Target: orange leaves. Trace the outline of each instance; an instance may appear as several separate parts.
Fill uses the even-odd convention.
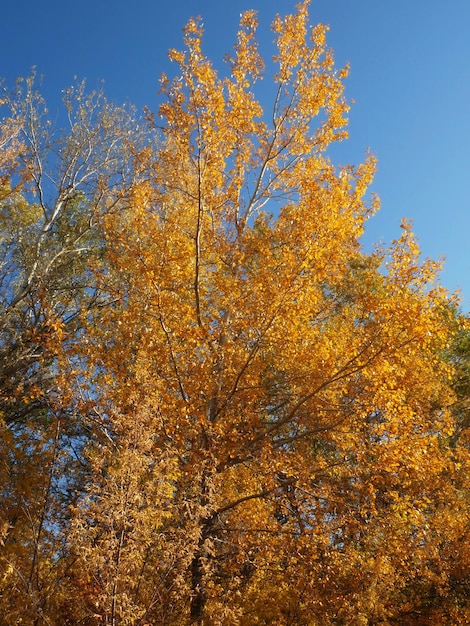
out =
[[[442,262],[438,262],[428,259],[420,264],[420,251],[418,243],[413,232],[411,223],[407,220],[403,219],[401,224],[402,232],[401,237],[397,240],[393,242],[390,253],[390,259],[387,263],[387,267],[390,268],[390,274],[394,275],[394,283],[401,289],[404,297],[406,292],[410,290],[417,291],[430,288],[435,281],[438,273],[442,268]]]
[[[307,163],[318,158],[318,153],[325,150],[328,144],[342,137],[347,106],[342,97],[344,72],[334,71],[331,53],[324,51],[324,29],[317,27],[312,32],[313,45],[307,36],[307,3],[299,5],[297,14],[275,22],[279,50],[278,63],[289,68],[288,75],[276,78],[278,91],[272,110],[265,116],[272,119],[272,128],[263,119],[263,111],[254,94],[255,81],[261,76],[263,64],[258,52],[255,37],[257,22],[254,11],[242,15],[234,56],[228,58],[231,74],[220,80],[211,63],[202,53],[202,28],[195,20],[188,24],[185,39],[187,51],[183,53],[172,51],[169,56],[181,65],[181,76],[164,87],[169,99],[160,106],[160,115],[167,121],[168,164],[178,179],[185,179],[192,170],[194,185],[188,191],[193,199],[197,197],[196,183],[210,199],[210,205],[226,212],[237,228],[243,227],[249,217],[258,212],[276,191],[282,193],[295,187],[296,165],[300,160]],[[316,129],[311,125],[323,109],[327,120]]]
[[[278,49],[278,54],[273,58],[280,68],[276,78],[279,88],[274,115],[283,134],[288,132],[295,141],[288,147],[291,153],[305,156],[313,150],[324,151],[331,142],[347,137],[343,130],[347,123],[345,116],[349,108],[344,100],[342,80],[347,74],[346,68],[338,73],[334,68],[332,52],[326,49],[325,38],[327,27],[320,25],[313,27],[308,37],[308,1],[298,5],[298,12],[283,19],[277,17],[273,25]],[[326,122],[313,133],[310,124],[323,111],[326,115]]]
[[[85,262],[62,266],[71,282],[58,282],[54,301],[48,288],[36,291],[41,314],[41,365],[50,358],[57,387],[49,394],[61,416],[77,415],[66,445],[79,451],[72,496],[66,495],[68,517],[60,513],[70,583],[78,592],[75,621],[118,624],[163,623],[168,625],[286,623],[400,623],[431,598],[435,584],[445,594],[448,577],[467,575],[448,564],[465,536],[468,453],[456,440],[467,423],[452,412],[452,365],[443,358],[456,329],[443,290],[433,282],[439,265],[421,261],[419,247],[408,223],[403,222],[403,235],[386,250],[365,254],[360,241],[368,218],[378,207],[378,199],[367,196],[377,162],[370,154],[360,166],[335,167],[324,153],[332,141],[343,138],[348,106],[342,94],[346,70],[335,69],[324,26],[309,27],[306,1],[292,14],[273,23],[277,49],[273,101],[264,106],[255,94],[264,65],[256,43],[256,12],[244,13],[226,75],[219,74],[203,51],[201,21],[191,19],[184,32],[184,50],[169,52],[181,75],[170,82],[164,78],[161,141],[138,141],[125,147],[127,183],[117,194],[100,181],[95,196],[106,196],[104,206],[81,190],[74,196],[60,195],[56,211],[67,209],[71,227],[94,205],[78,234],[96,254]],[[28,462],[28,430],[21,431],[15,466],[46,457],[57,495],[68,474],[55,476],[60,440],[36,438],[43,454]],[[68,257],[70,236],[61,219],[65,241],[56,258]],[[60,507],[61,498],[41,495],[49,510]],[[439,563],[439,552],[449,538],[447,562]],[[80,108],[81,132],[87,137],[86,112]],[[12,433],[3,440],[9,451],[14,445]],[[10,530],[1,519],[2,542]],[[98,214],[97,232],[88,236]],[[51,412],[40,415],[47,425]]]
[[[8,117],[3,116],[0,125],[0,198],[3,197],[5,183],[8,179],[12,171],[17,167],[20,155],[25,152],[25,145],[21,135],[21,131],[24,120],[21,115],[16,115],[16,111],[9,110],[10,116]],[[0,99],[0,108],[9,103],[5,99]]]
[[[248,89],[257,79],[261,77],[264,69],[264,62],[258,52],[258,46],[255,38],[258,22],[256,15],[256,11],[247,11],[241,15],[240,24],[240,29],[237,35],[237,42],[234,47],[236,54],[234,58],[228,57],[231,69],[231,75],[240,89]]]
[[[307,9],[309,2],[303,2],[297,6],[298,13],[286,16],[283,20],[278,14],[272,25],[272,29],[276,36],[276,42],[279,54],[273,58],[280,66],[280,70],[279,77],[281,82],[290,81],[292,77],[293,70],[303,58],[311,53],[309,46],[306,42],[308,25],[308,13]],[[323,49],[324,39],[324,32],[321,26],[316,26],[316,33],[318,37],[314,45],[318,45]]]

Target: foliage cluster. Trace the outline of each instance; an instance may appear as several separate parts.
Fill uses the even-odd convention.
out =
[[[378,200],[367,192],[376,169],[373,155],[357,166],[333,166],[327,154],[332,142],[345,140],[348,106],[342,91],[347,69],[336,69],[324,26],[309,27],[307,0],[291,15],[276,18],[272,26],[276,45],[273,103],[264,108],[255,94],[265,66],[256,44],[256,13],[244,13],[226,76],[221,77],[202,50],[202,28],[194,19],[184,29],[184,50],[169,52],[180,72],[174,81],[162,76],[163,104],[140,120],[133,109],[110,104],[100,91],[89,94],[81,83],[63,93],[68,128],[56,132],[31,77],[3,95],[0,143],[0,608],[5,624],[67,625],[238,625],[353,626],[470,623],[469,336],[467,321],[438,281],[439,264],[422,258],[410,224],[403,220],[401,236],[388,247],[365,253],[360,242],[367,220],[378,208]]]

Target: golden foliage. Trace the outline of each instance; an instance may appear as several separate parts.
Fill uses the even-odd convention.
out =
[[[55,598],[49,623],[57,623],[57,609],[71,624],[262,625],[379,624],[464,623],[470,614],[463,587],[468,584],[468,455],[455,407],[454,366],[448,356],[458,324],[452,314],[455,305],[436,280],[440,265],[422,258],[409,222],[402,223],[402,235],[388,248],[365,254],[360,241],[367,220],[378,208],[378,200],[368,192],[376,168],[371,154],[362,165],[334,167],[327,156],[330,143],[344,139],[348,106],[342,91],[347,69],[336,70],[324,26],[309,27],[307,0],[291,16],[276,18],[272,26],[276,44],[273,106],[268,110],[255,96],[265,66],[256,46],[256,13],[243,14],[227,76],[221,76],[203,52],[201,23],[192,19],[184,30],[184,50],[169,53],[180,69],[178,79],[162,78],[163,104],[149,122],[162,125],[162,143],[131,148],[135,172],[113,209],[97,212],[101,255],[91,259],[87,270],[107,306],[80,309],[80,332],[61,335],[59,406],[80,415],[83,475],[66,524],[66,571],[62,574],[63,588],[76,590],[74,599]]]
[[[185,50],[169,52],[182,71],[176,80],[161,80],[166,100],[159,109],[164,138],[159,151],[140,156],[148,162],[149,176],[133,187],[127,211],[107,215],[103,223],[113,284],[119,285],[119,303],[91,321],[80,357],[87,364],[89,404],[100,417],[100,463],[110,455],[104,484],[101,465],[87,495],[97,500],[78,514],[78,545],[93,544],[93,556],[82,559],[88,568],[114,561],[99,587],[106,619],[138,624],[137,615],[163,623],[246,624],[331,624],[335,614],[345,625],[392,620],[416,608],[415,587],[442,590],[446,573],[436,566],[438,552],[451,533],[444,503],[461,497],[448,478],[455,463],[446,442],[451,432],[449,367],[440,355],[449,342],[448,297],[434,281],[439,266],[431,261],[420,262],[418,245],[406,221],[402,236],[388,249],[367,256],[360,247],[365,222],[379,205],[375,198],[365,201],[376,163],[371,155],[360,167],[333,167],[325,153],[331,142],[345,138],[347,105],[342,94],[346,70],[336,71],[323,26],[309,28],[306,1],[295,14],[273,22],[277,46],[274,104],[264,111],[254,92],[264,66],[257,49],[255,12],[243,15],[228,77],[221,77],[202,51],[202,29],[198,21],[190,21],[184,32]],[[154,490],[153,479],[136,479],[151,460],[163,456],[154,503],[128,506],[126,532],[113,530],[112,546],[108,545],[107,524],[122,528],[122,496],[129,493],[130,504]],[[162,552],[147,574],[158,588],[158,598],[136,590],[134,567],[141,563],[145,536],[152,555]],[[468,515],[464,504],[454,509],[460,525]],[[145,418],[146,445],[135,443]],[[122,472],[137,482],[123,484]],[[125,555],[117,546],[124,536]]]

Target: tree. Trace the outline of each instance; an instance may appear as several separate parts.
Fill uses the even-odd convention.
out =
[[[162,141],[155,150],[134,151],[143,175],[131,186],[125,211],[107,213],[99,220],[106,243],[106,266],[114,306],[85,312],[86,330],[70,348],[69,393],[92,435],[85,450],[89,465],[87,490],[76,506],[69,547],[78,557],[71,575],[81,593],[76,609],[92,624],[415,624],[421,609],[420,589],[432,590],[437,601],[446,595],[445,575],[436,566],[444,541],[460,541],[469,513],[451,479],[456,466],[449,439],[453,430],[451,368],[443,354],[452,336],[448,296],[436,281],[439,264],[421,258],[410,224],[404,220],[401,237],[386,250],[364,253],[360,241],[366,221],[379,206],[367,193],[376,165],[372,155],[360,166],[332,166],[327,151],[332,142],[344,139],[348,107],[342,92],[347,69],[337,70],[325,41],[326,27],[308,25],[308,2],[303,1],[295,13],[272,23],[277,45],[274,103],[265,110],[253,94],[264,69],[255,38],[257,22],[255,12],[244,13],[227,77],[221,78],[202,50],[202,28],[195,19],[184,30],[185,50],[169,52],[181,70],[176,80],[161,79],[166,100],[150,121],[162,131]],[[441,614],[441,624],[464,614],[465,606]]]
[[[65,549],[70,504],[75,499],[83,471],[80,449],[86,435],[78,418],[67,408],[60,380],[64,345],[82,331],[80,313],[106,305],[106,299],[89,268],[91,257],[97,267],[104,248],[96,224],[99,215],[119,209],[125,189],[137,175],[137,169],[132,167],[132,150],[143,140],[142,125],[137,122],[133,111],[109,104],[100,91],[88,93],[83,82],[63,92],[67,129],[55,129],[49,119],[43,98],[36,92],[34,75],[25,81],[19,81],[14,93],[3,90],[4,117],[0,124],[0,444],[1,453],[0,472],[2,489],[0,493],[0,581],[2,614],[7,622],[50,623],[46,617],[58,595],[67,594],[64,578],[70,563]],[[151,141],[151,133],[145,132],[145,141]]]

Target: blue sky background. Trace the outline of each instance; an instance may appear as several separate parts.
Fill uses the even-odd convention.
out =
[[[330,24],[329,45],[334,49],[338,65],[351,64],[346,95],[355,101],[350,114],[350,139],[333,152],[337,163],[360,163],[368,147],[378,156],[379,167],[373,188],[381,197],[382,210],[369,224],[365,245],[373,241],[388,241],[400,235],[399,223],[403,215],[411,218],[425,256],[447,257],[442,281],[451,290],[460,289],[464,297],[463,309],[470,310],[470,196],[468,190],[470,183],[470,0],[312,0],[310,11],[312,21]],[[205,51],[216,62],[232,47],[241,11],[253,8],[259,11],[261,51],[266,59],[273,53],[269,23],[276,13],[286,14],[294,9],[295,0],[127,0],[83,0],[79,3],[50,0],[4,0],[0,25],[0,74],[10,86],[17,77],[29,75],[32,65],[43,78],[42,90],[52,112],[58,107],[62,89],[70,85],[75,77],[86,78],[91,89],[103,78],[107,97],[115,102],[130,101],[140,109],[145,105],[155,110],[158,105],[158,79],[162,70],[171,75],[177,68],[167,63],[167,49],[181,47],[181,28],[190,16],[201,15],[205,26]]]

